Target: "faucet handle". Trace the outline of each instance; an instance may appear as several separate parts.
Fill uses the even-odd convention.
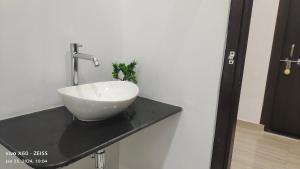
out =
[[[71,52],[74,53],[78,53],[79,52],[79,48],[84,46],[78,43],[70,43],[71,48]]]
[[[71,43],[71,45],[75,48],[83,47],[83,45],[78,43]]]
[[[80,47],[84,47],[83,46],[82,44],[75,43],[75,46],[76,44],[78,48]]]

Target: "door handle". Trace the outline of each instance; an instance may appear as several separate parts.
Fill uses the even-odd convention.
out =
[[[286,59],[284,60],[280,60],[280,62],[284,62],[288,63],[286,62],[293,63],[297,63],[297,65],[300,65],[300,59],[296,60],[292,60]]]
[[[296,60],[293,60],[291,59],[291,61],[288,57],[284,60],[280,60],[280,62],[285,62],[286,64],[284,72],[285,73],[283,74],[287,76],[291,74],[291,64],[293,63],[297,63],[298,67],[300,64],[300,59]],[[290,54],[290,59],[291,57],[292,59],[294,55],[295,45],[295,44],[293,44],[291,45]]]

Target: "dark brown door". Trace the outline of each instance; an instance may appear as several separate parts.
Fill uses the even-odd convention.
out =
[[[230,167],[232,150],[233,150],[233,143],[235,131],[241,86],[245,58],[247,45],[248,37],[251,15],[253,0],[231,0],[231,4],[229,20],[228,26],[226,48],[220,88],[216,123],[215,132],[213,151],[211,161],[211,165],[210,169],[229,169]]]
[[[273,53],[275,51],[280,53],[280,58],[273,57],[270,59],[277,59],[272,62],[278,62],[279,67],[268,70],[277,72],[277,77],[276,84],[269,84],[271,85],[275,85],[274,90],[272,107],[270,115],[270,121],[267,127],[268,130],[281,133],[287,135],[298,137],[300,137],[300,63],[297,63],[300,58],[300,0],[283,0],[286,4],[286,8],[284,11],[286,16],[285,20],[280,19],[280,15],[277,21],[277,26],[281,27],[282,24],[286,24],[285,29],[282,34],[283,38],[279,39],[274,38],[274,41],[279,40],[283,41],[281,43],[275,42],[273,43],[281,44],[280,51],[273,46]],[[269,87],[267,84],[267,88]]]

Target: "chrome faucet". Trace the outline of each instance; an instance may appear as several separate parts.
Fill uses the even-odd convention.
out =
[[[93,62],[96,68],[97,67],[100,65],[98,59],[92,55],[88,54],[82,53],[79,52],[79,48],[84,46],[77,43],[71,43],[70,46],[71,53],[72,65],[71,75],[72,77],[72,84],[75,86],[79,84],[78,66],[78,60],[80,59],[89,60]]]

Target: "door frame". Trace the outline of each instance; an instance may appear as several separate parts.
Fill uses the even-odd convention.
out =
[[[233,146],[238,109],[243,74],[245,58],[247,46],[250,23],[252,10],[253,0],[231,0],[231,4],[228,25],[227,32],[227,36],[223,68],[220,87],[219,98],[217,113],[214,143],[213,144],[213,149],[210,169],[230,169]],[[230,58],[230,52],[235,51],[235,56]]]
[[[288,18],[288,13],[290,1],[284,0],[280,0],[279,5],[277,18],[273,43],[270,61],[266,86],[265,92],[263,105],[261,119],[260,123],[264,125],[264,129],[268,131],[269,131],[270,127],[271,118],[274,101],[276,89],[276,85],[278,81],[278,71],[275,70],[280,70],[280,63],[279,61],[282,55],[281,51],[282,51],[285,42],[286,22]]]

